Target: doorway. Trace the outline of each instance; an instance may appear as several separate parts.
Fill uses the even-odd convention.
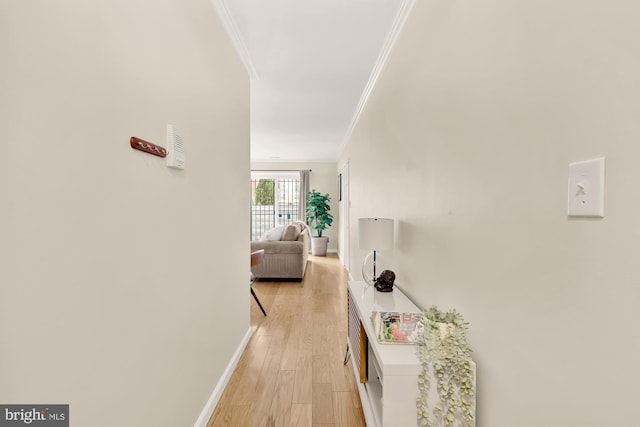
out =
[[[340,257],[345,268],[350,272],[350,207],[349,184],[349,162],[347,159],[340,172],[341,198],[339,206],[341,233]]]

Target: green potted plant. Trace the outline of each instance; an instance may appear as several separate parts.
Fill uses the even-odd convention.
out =
[[[448,427],[458,426],[465,427],[475,427],[475,365],[471,358],[471,352],[466,335],[468,327],[461,314],[454,310],[444,312],[433,306],[423,312],[423,316],[419,324],[420,333],[417,342],[417,354],[423,369],[418,381],[419,396],[417,400],[418,422],[420,426],[431,427],[437,426]],[[436,390],[431,390],[434,385]]]
[[[317,237],[312,237],[311,245],[312,247],[312,255],[322,256],[326,256],[328,241],[328,237],[322,235],[323,231],[332,224],[333,216],[329,213],[330,209],[329,203],[330,199],[329,194],[323,194],[313,189],[307,193],[307,206],[306,213],[307,221],[312,229],[317,231]]]

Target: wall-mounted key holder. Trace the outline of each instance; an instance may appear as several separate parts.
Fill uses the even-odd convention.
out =
[[[130,144],[132,148],[154,155],[158,156],[163,158],[167,156],[167,151],[165,148],[141,139],[134,136],[132,136],[130,140]]]

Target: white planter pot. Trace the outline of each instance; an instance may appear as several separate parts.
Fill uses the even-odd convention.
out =
[[[311,241],[311,245],[312,255],[317,256],[326,256],[328,243],[328,237],[313,237]]]

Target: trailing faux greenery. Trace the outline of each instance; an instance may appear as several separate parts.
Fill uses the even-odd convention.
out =
[[[475,410],[475,396],[474,373],[471,356],[471,350],[468,344],[467,337],[468,324],[464,320],[461,314],[454,310],[446,312],[440,310],[435,306],[423,311],[423,318],[419,324],[420,332],[418,340],[417,353],[422,365],[422,371],[419,376],[418,385],[420,395],[417,400],[418,417],[419,425],[429,427],[441,426],[446,427],[452,427],[456,419],[460,420],[462,427],[470,427],[474,426]],[[433,373],[437,383],[438,402],[434,408],[428,408],[427,404],[430,391],[432,385],[430,379],[430,366],[433,366]]]
[[[324,195],[313,189],[307,193],[307,207],[306,212],[307,220],[311,227],[313,229],[317,231],[318,237],[322,237],[323,230],[331,225],[334,217],[329,213],[330,207],[329,203],[330,199],[329,193]]]

